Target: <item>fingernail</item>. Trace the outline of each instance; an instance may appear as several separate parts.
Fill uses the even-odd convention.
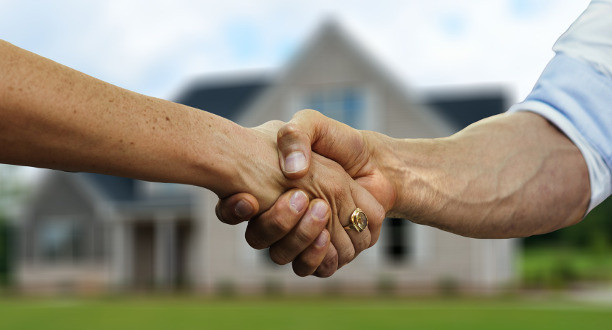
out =
[[[295,173],[305,169],[306,165],[306,161],[305,156],[302,152],[298,151],[295,151],[291,153],[285,158],[284,166],[285,168],[285,172],[290,173]]]
[[[290,207],[295,213],[299,213],[302,212],[308,203],[308,199],[306,195],[301,191],[297,190],[299,191],[294,192],[291,197],[290,200]]]
[[[234,210],[235,214],[239,219],[243,219],[249,216],[250,216],[253,211],[253,209],[251,205],[243,200],[241,200],[237,202]]]
[[[325,219],[326,215],[327,215],[328,209],[327,205],[323,202],[319,201],[312,206],[311,210],[311,214],[312,214],[314,218],[316,218],[320,220]]]
[[[327,232],[326,231],[322,231],[315,241],[314,244],[316,247],[320,248],[324,247],[327,242],[328,236]]]

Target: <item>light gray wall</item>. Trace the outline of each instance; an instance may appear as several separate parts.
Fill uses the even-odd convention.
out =
[[[448,280],[466,285],[499,284],[511,278],[508,265],[512,262],[512,249],[509,241],[488,241],[486,245],[480,241],[458,236],[429,227],[414,225],[414,234],[411,238],[415,255],[411,261],[398,265],[387,262],[380,244],[364,252],[354,261],[343,268],[329,280],[296,277],[292,272],[290,266],[276,267],[262,260],[261,253],[250,250],[243,239],[244,226],[228,227],[216,222],[211,206],[208,217],[214,223],[209,223],[205,250],[208,257],[206,263],[210,268],[206,271],[209,286],[226,280],[245,285],[263,283],[272,279],[289,288],[309,288],[313,290],[321,290],[331,285],[348,286],[362,284],[373,288],[381,281],[387,280],[401,286],[424,286],[435,287]],[[366,86],[375,94],[373,103],[378,121],[377,130],[395,137],[406,138],[427,138],[447,136],[456,131],[456,127],[429,109],[413,104],[408,90],[403,89],[394,79],[377,68],[370,59],[337,34],[323,35],[290,65],[274,86],[264,93],[238,122],[246,126],[255,126],[269,120],[278,119],[287,120],[295,110],[295,96],[314,86],[336,86],[350,84]]]

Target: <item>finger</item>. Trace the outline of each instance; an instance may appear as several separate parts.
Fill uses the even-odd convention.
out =
[[[318,199],[312,201],[308,209],[299,222],[291,232],[270,247],[270,256],[273,261],[278,264],[283,265],[292,261],[303,251],[309,247],[325,228],[330,216],[330,209],[325,201]]]
[[[351,261],[362,251],[369,247],[371,242],[371,235],[368,227],[361,232],[351,229],[344,229],[350,222],[351,216],[357,207],[363,206],[366,210],[369,210],[368,205],[360,205],[364,202],[378,204],[365,189],[355,182],[350,179],[348,189],[341,187],[333,193],[334,198],[330,203],[332,210],[332,217],[333,219],[328,228],[332,236],[332,243],[337,250],[338,256],[338,269]],[[357,206],[355,197],[359,198],[360,203]],[[315,155],[319,161],[320,155]],[[319,164],[318,160],[315,164]]]
[[[307,249],[300,253],[297,258],[293,261],[292,266],[296,275],[303,277],[313,274],[321,264],[327,253],[328,247],[330,243],[330,236],[328,231],[324,229]]]
[[[351,189],[352,193],[352,197],[356,205],[366,214],[368,221],[368,226],[367,230],[369,235],[368,239],[370,243],[364,248],[368,248],[374,245],[377,241],[381,231],[382,223],[385,217],[385,211],[383,206],[364,188],[360,184],[355,184]],[[348,232],[355,232],[353,234],[361,235],[366,231],[359,233],[352,229]]]
[[[257,214],[259,210],[259,205],[256,198],[254,196],[247,193],[238,193],[223,199],[220,199],[217,204],[215,210],[217,216],[222,222],[233,225],[246,221]]]
[[[250,246],[256,249],[261,249],[269,247],[289,233],[298,222],[306,210],[309,203],[307,195],[302,190],[291,190],[281,195],[270,209],[248,222],[245,237]]]
[[[367,157],[366,153],[360,152],[366,148],[363,137],[359,131],[347,125],[329,118],[314,110],[303,110],[296,113],[290,121],[279,129],[277,141],[283,171],[288,178],[299,178],[307,172],[310,165],[311,149],[317,153],[335,161],[347,170],[358,170]],[[300,152],[304,154],[306,165],[301,171],[298,166],[290,165],[294,172],[289,172],[283,167],[283,163],[294,163],[301,159]],[[352,177],[354,173],[348,172]]]
[[[338,254],[336,249],[333,244],[330,243],[328,247],[327,252],[323,260],[313,274],[313,275],[318,277],[325,278],[329,277],[337,271],[338,267]]]
[[[344,202],[337,206],[334,199],[332,209],[333,219],[331,224],[327,228],[332,236],[331,241],[337,252],[337,268],[339,268],[353,260],[355,256],[370,243],[362,240],[366,236],[358,236],[351,233],[344,229],[344,226],[349,222],[344,219],[349,219],[351,214],[355,208],[355,205],[350,198],[343,198]]]
[[[310,162],[311,148],[311,142],[309,137],[304,130],[300,129],[297,125],[291,124],[286,124],[277,131],[277,144],[279,155],[280,166],[285,176],[290,179],[297,179],[303,177],[308,171]]]

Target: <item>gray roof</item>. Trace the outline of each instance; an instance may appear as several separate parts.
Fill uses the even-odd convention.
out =
[[[475,122],[485,118],[505,112],[507,108],[508,99],[504,92],[500,91],[484,91],[479,93],[475,92],[467,93],[435,93],[425,98],[426,105],[433,109],[459,127],[463,128]]]
[[[132,201],[136,200],[137,197],[135,189],[136,184],[136,180],[128,178],[92,173],[78,173],[94,186],[106,199],[113,202]]]
[[[258,96],[264,89],[270,85],[270,80],[267,76],[261,75],[246,77],[234,77],[231,79],[224,79],[196,81],[188,86],[185,91],[176,98],[175,102],[179,103],[207,111],[231,120],[236,118],[254,98]]]
[[[157,210],[171,211],[175,213],[189,213],[194,202],[194,197],[189,192],[183,191],[173,191],[172,193],[148,194],[139,193],[137,187],[139,180],[107,175],[91,173],[76,173],[73,175],[79,175],[87,181],[107,201],[111,203],[118,209],[125,213],[136,214],[154,214]]]

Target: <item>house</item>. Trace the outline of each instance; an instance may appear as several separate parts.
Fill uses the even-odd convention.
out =
[[[17,279],[21,288],[27,291],[97,291],[111,289],[141,289],[186,287],[201,293],[232,289],[247,293],[274,289],[290,292],[323,292],[328,290],[370,293],[382,287],[406,291],[435,289],[442,283],[453,283],[461,287],[486,290],[499,288],[513,279],[515,274],[513,266],[516,244],[514,240],[481,240],[466,238],[399,219],[386,219],[379,242],[329,279],[301,278],[293,274],[290,266],[278,266],[270,261],[265,251],[254,250],[244,241],[245,224],[230,226],[218,222],[214,210],[217,196],[206,190],[182,185],[155,183],[95,174],[49,171],[33,197],[20,223],[21,243]],[[300,54],[279,73],[271,76],[254,76],[204,81],[192,84],[176,101],[227,117],[245,126],[255,126],[272,119],[288,120],[298,109],[313,108],[357,128],[379,131],[395,137],[428,138],[450,135],[471,122],[505,110],[504,93],[461,95],[443,94],[418,98],[390,76],[334,23],[326,23],[306,45]],[[471,117],[463,116],[469,109]]]

